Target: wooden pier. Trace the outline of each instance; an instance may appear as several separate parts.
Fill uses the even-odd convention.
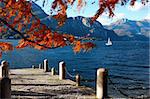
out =
[[[32,98],[45,99],[66,99],[94,99],[95,97],[95,92],[93,89],[82,86],[76,86],[76,82],[72,81],[68,79],[66,79],[60,80],[58,75],[52,75],[51,72],[44,72],[43,69],[34,69],[30,68],[32,69],[12,69],[10,70],[11,88],[11,98],[29,98],[34,99]]]
[[[60,62],[59,65],[59,75],[55,75],[55,68],[52,68],[50,73],[49,71],[48,60],[44,60],[44,64],[43,68],[40,64],[38,68],[34,65],[32,65],[32,68],[17,69],[13,69],[9,70],[9,63],[6,61],[2,61],[0,67],[0,98],[5,99],[14,99],[18,98],[25,99],[51,99],[95,99],[100,99],[107,98],[107,74],[108,74],[106,69],[102,68],[99,68],[97,71],[97,79],[96,86],[97,84],[96,91],[96,92],[92,89],[84,86],[80,86],[80,75],[78,74],[75,76],[71,76],[76,78],[76,82],[66,79],[66,73],[69,75],[71,75],[67,70],[66,66],[64,61]]]

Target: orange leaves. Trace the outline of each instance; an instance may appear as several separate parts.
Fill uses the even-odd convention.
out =
[[[4,33],[8,30],[6,29],[8,28],[0,26],[0,33]]]
[[[109,13],[109,17],[113,17],[114,15],[113,10],[115,9],[115,5],[120,1],[118,0],[105,0],[107,1],[103,0],[99,0],[99,8],[96,13],[92,18],[92,22],[96,20],[100,15],[103,15],[101,14],[105,11],[108,11]]]
[[[73,46],[75,48],[73,48],[75,52],[80,52],[83,48],[83,50],[87,50],[94,47],[93,46],[92,43],[83,43],[76,38],[72,35],[66,34],[61,34],[56,32],[52,32],[47,26],[42,23],[41,23],[40,19],[31,12],[31,2],[29,2],[26,0],[2,0],[0,3],[3,2],[3,6],[4,7],[0,8],[0,17],[1,19],[7,21],[2,23],[2,26],[0,26],[0,32],[3,32],[6,28],[6,26],[10,28],[21,36],[22,38],[19,42],[18,46],[15,47],[18,48],[31,47],[40,50],[44,50],[49,48],[53,48],[62,47],[69,45]],[[77,1],[77,5],[79,9],[83,7],[85,4],[84,0],[54,0],[54,2],[52,4],[52,9],[54,10],[58,10],[56,11],[57,13],[53,17],[58,20],[58,26],[62,26],[67,18],[67,14],[66,11],[68,7],[68,5],[73,5],[75,1]],[[0,47],[2,51],[12,50],[13,48],[13,46],[11,44],[7,43],[0,43]]]
[[[73,47],[74,52],[80,52],[80,51],[82,47],[81,42],[80,41],[76,41],[75,44],[74,49]]]
[[[63,35],[61,34],[55,33],[57,32],[53,33],[51,31],[47,30],[46,29],[46,34],[42,34],[44,35],[40,37],[42,38],[36,36],[38,35],[33,36],[35,35],[33,35],[31,36],[25,40],[24,39],[20,40],[20,41],[17,47],[15,48],[23,48],[29,46],[39,50],[44,50],[50,48],[52,48],[63,47],[67,45]],[[39,39],[41,40],[34,40],[36,39],[40,38]]]
[[[18,46],[15,47],[17,48],[23,48],[27,46],[28,46],[28,42],[22,39],[21,41],[20,39]]]
[[[73,5],[75,1],[77,1],[77,8],[80,12],[80,9],[86,5],[86,2],[84,0],[54,0],[51,7],[52,8],[51,12],[52,10],[51,14],[52,14],[54,10],[56,12],[56,16],[55,14],[54,17],[58,22],[58,26],[62,26],[65,22],[67,18],[67,9],[69,5]]]
[[[0,58],[2,55],[3,50],[4,51],[8,51],[13,50],[13,47],[11,43],[5,42],[0,42]]]
[[[131,0],[130,4],[133,5],[134,5],[137,0]]]
[[[0,7],[0,12],[3,12],[0,14],[6,17],[9,19],[11,19],[7,17],[9,17],[13,16],[17,14],[16,22],[18,18],[20,21],[22,17],[22,16],[26,16],[26,17],[31,14],[31,2],[26,2],[29,0],[1,0],[0,2],[5,2],[5,7],[1,9]],[[68,8],[74,4],[74,5],[77,4],[77,9],[79,10],[85,6],[86,5],[86,1],[88,2],[88,0],[55,0],[51,0],[52,2],[51,10],[53,14],[53,11],[55,14],[54,19],[55,17],[58,21],[58,26],[62,26],[64,24],[67,17],[67,13],[66,13]],[[112,17],[114,16],[114,12],[113,12],[115,9],[116,4],[124,5],[128,3],[129,2],[131,6],[134,5],[137,0],[98,0],[99,4],[99,8],[96,13],[92,18],[92,22],[96,20],[102,13],[107,12],[108,12],[110,17]],[[141,0],[141,3],[145,4],[150,1],[146,0]],[[94,0],[92,4],[95,3],[96,0],[95,1]],[[43,1],[44,4],[45,2],[45,0],[41,0]],[[29,18],[27,18],[27,19],[29,23]],[[23,22],[26,23],[26,22],[27,21]],[[13,9],[14,11],[11,10]],[[9,12],[9,16],[8,14]],[[77,3],[74,3],[75,2]],[[7,10],[9,11],[6,11]]]
[[[45,36],[44,34],[43,39],[38,41],[34,40],[36,36],[35,37],[33,36],[32,38],[32,36],[29,38],[25,40],[20,40],[19,45],[15,48],[21,48],[28,47],[26,46],[32,47],[39,50],[44,50],[49,48],[53,48],[62,47],[69,45],[73,45],[73,48],[74,52],[78,53],[79,52],[82,50],[85,51],[87,51],[95,47],[95,44],[91,43],[92,42],[88,42],[82,43],[81,41],[75,40],[74,36],[66,34],[60,34],[56,32],[52,33],[52,32],[47,30]]]
[[[99,0],[99,8],[96,13],[92,18],[92,22],[93,22],[101,15],[103,14],[101,13],[108,12],[109,13],[109,17],[113,17],[114,15],[114,11],[117,4],[120,4],[121,6],[125,5],[129,2],[131,7],[132,6],[136,3],[134,2],[137,2],[137,0]],[[149,1],[147,0],[141,0],[142,5],[143,4],[145,4]]]
[[[58,13],[58,14],[53,16],[58,22],[58,26],[62,26],[65,22],[67,18],[67,17],[66,13],[61,14],[63,13]]]
[[[80,12],[80,9],[86,5],[86,4],[85,0],[78,0],[77,8]]]
[[[43,40],[38,43],[45,46],[48,48],[52,48],[53,42],[53,36],[51,32],[51,31],[47,30],[46,33],[46,34],[47,35],[43,36]]]
[[[68,4],[69,3],[72,5],[73,4],[75,0],[68,0]]]
[[[77,4],[77,8],[79,12],[81,9],[82,8],[85,6],[86,6],[87,2],[86,4],[86,0],[54,0],[52,4],[52,8],[51,6],[52,10],[51,11],[56,13],[54,16],[54,18],[58,20],[58,26],[62,26],[64,23],[67,17],[67,13],[66,13],[68,8],[69,8],[68,6],[75,4]],[[129,2],[125,0],[99,0],[99,8],[94,16],[93,16],[91,20],[92,20],[93,23],[100,15],[106,11],[109,12],[109,17],[113,17],[114,16],[114,12],[113,11],[115,8],[116,4],[124,2]],[[131,2],[135,2],[137,0],[131,0]],[[77,1],[76,2],[76,3],[73,2]]]
[[[18,24],[18,31],[21,31],[22,29],[22,24],[20,24],[22,23]]]
[[[16,1],[17,0],[9,0],[6,6],[7,7],[9,7],[13,5]]]
[[[16,11],[12,9],[12,10],[9,11],[9,16],[7,16],[7,20],[8,19],[12,17],[15,16]]]
[[[11,43],[5,42],[0,42],[0,48],[2,51],[6,51],[13,50],[13,47]]]
[[[82,44],[82,48],[86,51],[90,50],[96,46],[96,45],[90,42],[87,42]]]
[[[46,25],[42,24],[39,18],[32,13],[31,8],[32,3],[28,1],[30,0],[0,0],[1,7],[0,8],[0,19],[7,21],[2,23],[2,26],[0,26],[0,33],[2,32],[6,32],[6,26],[7,26],[16,32],[21,35],[23,38],[19,43],[17,47],[18,48],[23,48],[28,46],[40,50],[51,48],[63,47],[68,45],[72,45],[75,52],[79,52],[82,50],[88,51],[96,45],[90,42],[84,42],[84,43],[80,41],[72,35],[64,34],[60,34],[56,32],[52,32]],[[66,12],[69,7],[67,6],[72,6],[73,4],[77,4],[77,9],[79,10],[85,6],[86,4],[85,0],[52,0],[52,9],[55,13],[54,17],[58,22],[58,26],[62,26],[65,22],[67,18],[67,14]],[[109,16],[111,17],[115,16],[113,12],[115,9],[116,4],[120,3],[120,5],[125,5],[129,1],[130,5],[134,5],[137,0],[98,0],[99,2],[99,8],[97,12],[92,18],[92,22],[94,22],[104,11],[109,12]],[[14,49],[12,45],[8,43],[4,43],[0,42],[0,47],[2,52],[3,51],[11,50]],[[141,0],[141,2],[145,4],[149,0]],[[45,3],[45,0],[43,0],[43,3]],[[96,3],[94,1],[92,4]],[[76,3],[73,2],[77,1],[76,2]],[[8,25],[5,24],[8,23]]]
[[[53,35],[53,41],[54,47],[63,47],[67,45],[65,39],[62,34],[59,34],[55,32]]]
[[[33,29],[40,28],[41,21],[39,19],[32,21],[32,22],[31,26],[28,32],[31,32],[35,30]]]
[[[0,33],[2,33],[2,29],[3,29],[1,25],[0,27]]]
[[[35,45],[34,48],[38,50],[44,50],[45,48],[41,46],[37,45]]]
[[[53,4],[52,2],[52,7],[50,7],[54,10],[58,9],[57,10],[57,14],[53,16],[58,22],[58,26],[62,26],[67,18],[66,9],[67,11],[67,4],[68,0],[66,3],[62,1],[65,1],[63,0],[54,0]],[[71,2],[70,0],[69,2]]]
[[[75,41],[75,37],[72,35],[67,34],[63,34],[64,38],[65,38],[71,43],[73,43]]]
[[[15,47],[20,49],[21,48],[28,47],[26,46],[32,47],[39,50],[44,50],[45,48],[45,47],[41,45],[41,46],[37,44],[37,43],[33,41],[34,42],[30,41],[32,42],[26,40],[22,40],[24,39],[20,40],[18,46]]]
[[[21,29],[22,31],[23,26],[22,27],[21,23],[25,23],[22,25],[28,24],[26,23],[29,22],[29,16],[31,19],[31,12],[30,14],[31,10],[31,4],[25,0],[2,0],[4,1],[0,1],[0,3],[4,4],[3,5],[1,9],[2,13],[0,13],[0,17],[2,18],[13,27],[18,27],[19,32]]]
[[[84,51],[88,51],[95,47],[96,45],[90,42],[81,43],[81,41],[76,41],[75,43],[74,41],[74,46],[75,44],[74,49],[73,47],[74,52],[78,53],[79,52],[83,49]]]
[[[107,3],[112,4],[116,4],[119,0],[107,0]]]

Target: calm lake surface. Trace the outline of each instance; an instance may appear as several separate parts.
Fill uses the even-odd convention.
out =
[[[99,68],[103,67],[108,69],[109,71],[109,76],[110,78],[117,87],[127,95],[135,97],[144,95],[145,96],[149,96],[150,84],[149,86],[150,66],[149,60],[150,54],[149,55],[150,48],[149,50],[150,43],[148,42],[140,41],[142,42],[136,41],[119,41],[113,42],[113,46],[109,47],[105,47],[105,42],[101,41],[94,41],[94,43],[98,46],[91,51],[83,53],[83,52],[76,54],[74,53],[71,47],[67,47],[54,49],[50,49],[45,51],[41,51],[30,48],[20,49],[15,50],[11,52],[4,53],[1,60],[8,60],[10,64],[10,68],[24,68],[31,67],[31,65],[37,65],[43,61],[46,57],[48,59],[50,68],[51,67],[55,67],[58,71],[58,62],[62,60],[66,62],[66,65],[69,72],[73,75],[77,74],[78,72],[82,77],[82,84],[88,86],[95,88],[96,71],[98,67]],[[125,97],[117,91],[114,90],[112,85],[109,81],[108,84],[108,92],[109,96],[118,97]],[[6,40],[10,42],[11,42],[15,45],[16,45],[18,41],[16,40]],[[72,78],[70,77],[68,76],[68,78]]]

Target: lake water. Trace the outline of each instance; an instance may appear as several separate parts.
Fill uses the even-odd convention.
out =
[[[43,61],[46,57],[48,59],[50,68],[51,67],[55,67],[58,71],[58,62],[62,60],[66,62],[66,65],[69,72],[73,75],[77,74],[78,72],[82,77],[82,84],[88,86],[95,88],[95,82],[96,76],[95,78],[97,68],[99,68],[103,67],[108,69],[109,71],[109,76],[110,78],[117,87],[127,95],[135,97],[144,95],[145,96],[150,97],[149,92],[150,88],[149,81],[150,71],[150,66],[149,59],[150,55],[149,53],[150,49],[149,48],[150,44],[149,42],[129,41],[119,41],[113,42],[113,46],[109,47],[105,47],[105,42],[101,41],[94,41],[94,43],[98,46],[91,51],[83,53],[83,52],[76,54],[73,52],[71,47],[67,47],[54,49],[50,49],[45,51],[41,51],[30,48],[20,49],[15,50],[10,52],[4,53],[1,60],[6,59],[4,60],[8,60],[10,64],[10,68],[20,68],[31,67],[31,65],[37,65]],[[112,85],[109,81],[108,84],[108,92],[109,96],[118,97],[125,97],[117,91],[114,90]],[[10,42],[11,42],[15,45],[17,44],[17,40],[6,40]]]

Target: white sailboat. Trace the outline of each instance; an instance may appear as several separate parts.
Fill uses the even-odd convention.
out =
[[[108,46],[112,46],[112,42],[110,38],[108,38],[108,40],[106,44],[104,45]]]

